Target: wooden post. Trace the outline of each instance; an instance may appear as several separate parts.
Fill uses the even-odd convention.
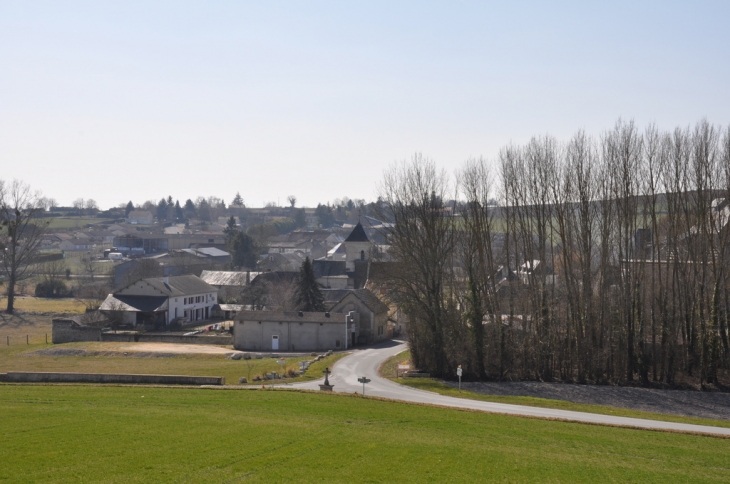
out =
[[[7,336],[7,344],[9,347],[9,336]]]
[[[29,344],[29,336],[27,333],[26,338],[26,342],[28,346]]]
[[[45,337],[46,344],[48,344],[48,341],[47,334],[46,332]]]

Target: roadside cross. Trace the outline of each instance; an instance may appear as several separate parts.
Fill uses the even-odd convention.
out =
[[[327,366],[323,372],[325,375],[325,380],[324,384],[329,386],[330,385],[328,379],[329,374],[331,373],[328,367]]]

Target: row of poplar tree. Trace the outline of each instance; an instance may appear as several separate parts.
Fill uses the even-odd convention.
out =
[[[730,206],[730,131],[704,121],[666,133],[651,125],[641,131],[633,122],[618,121],[614,128],[594,137],[580,131],[565,143],[548,136],[532,138],[527,144],[504,146],[496,160],[471,159],[452,177],[421,155],[391,167],[384,177],[380,192],[383,214],[395,224],[388,234],[397,269],[390,272],[389,294],[409,319],[408,330],[413,361],[421,369],[440,376],[453,376],[458,364],[474,379],[527,379],[622,383],[633,380],[673,383],[686,376],[705,384],[716,384],[726,376],[730,353],[728,334],[730,307]]]

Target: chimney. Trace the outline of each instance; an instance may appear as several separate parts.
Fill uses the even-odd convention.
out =
[[[169,285],[169,277],[165,276],[164,278],[163,276],[163,282],[165,285]]]

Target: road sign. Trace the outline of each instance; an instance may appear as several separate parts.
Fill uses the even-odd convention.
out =
[[[459,392],[461,388],[461,379],[463,371],[461,367],[461,365],[460,364],[457,368],[457,375],[459,379]]]
[[[359,377],[358,382],[361,382],[363,385],[363,395],[365,395],[365,384],[371,382],[371,380],[364,376],[360,378]]]

